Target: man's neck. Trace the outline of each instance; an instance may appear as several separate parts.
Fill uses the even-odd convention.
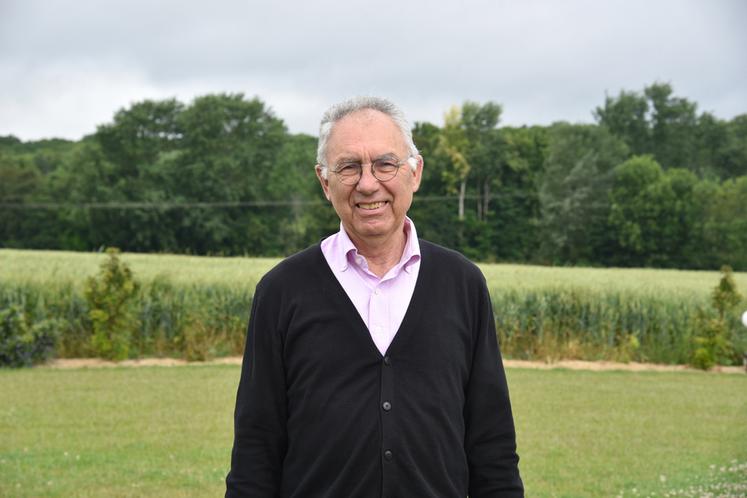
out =
[[[359,254],[365,257],[370,271],[380,278],[382,277],[401,260],[407,241],[407,236],[405,232],[403,223],[403,227],[389,237],[378,240],[373,240],[361,241],[351,237],[351,240],[355,246]]]

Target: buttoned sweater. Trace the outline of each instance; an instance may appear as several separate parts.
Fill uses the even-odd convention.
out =
[[[421,267],[408,310],[385,356],[376,347],[362,319],[327,264],[318,244],[284,260],[262,278],[254,294],[235,412],[235,436],[226,497],[281,498],[473,498],[523,497],[508,389],[496,338],[492,309],[485,279],[478,268],[458,253],[421,240]]]

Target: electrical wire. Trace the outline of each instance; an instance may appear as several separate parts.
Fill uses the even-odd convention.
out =
[[[327,201],[321,200],[266,200],[244,201],[200,202],[95,202],[75,203],[45,202],[31,202],[27,203],[11,202],[0,202],[0,209],[24,210],[50,210],[73,209],[112,210],[130,210],[134,209],[145,210],[202,209],[258,207],[298,207],[303,206],[326,205]],[[414,204],[431,202],[458,201],[460,197],[451,195],[452,196],[413,196]],[[472,193],[464,196],[464,200],[473,200],[481,197]],[[505,195],[491,195],[491,200]]]

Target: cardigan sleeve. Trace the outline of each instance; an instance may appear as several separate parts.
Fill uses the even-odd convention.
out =
[[[493,498],[524,497],[523,484],[519,474],[515,431],[506,379],[496,337],[495,323],[489,295],[483,276],[476,309],[475,332],[472,361],[465,402],[465,449],[469,466],[469,498]]]
[[[286,420],[287,416],[286,391],[281,336],[276,323],[280,315],[277,306],[279,299],[271,299],[260,281],[254,296],[248,329],[234,416],[234,439],[230,471],[226,479],[226,498],[250,497],[255,498],[274,498],[280,496],[281,469],[287,446]]]

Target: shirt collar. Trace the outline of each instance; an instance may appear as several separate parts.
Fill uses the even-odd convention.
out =
[[[405,232],[407,236],[407,240],[400,263],[406,272],[411,273],[413,264],[420,260],[421,256],[419,243],[418,241],[417,232],[413,222],[407,216],[405,219]]]
[[[395,267],[401,266],[409,273],[412,271],[411,266],[421,258],[420,248],[415,225],[409,217],[405,217],[404,228],[406,236],[406,243],[400,261]],[[367,269],[368,265],[364,257],[359,255],[357,249],[345,230],[341,221],[340,229],[338,237],[340,254],[340,271],[346,271],[350,264],[355,264],[362,268]]]

